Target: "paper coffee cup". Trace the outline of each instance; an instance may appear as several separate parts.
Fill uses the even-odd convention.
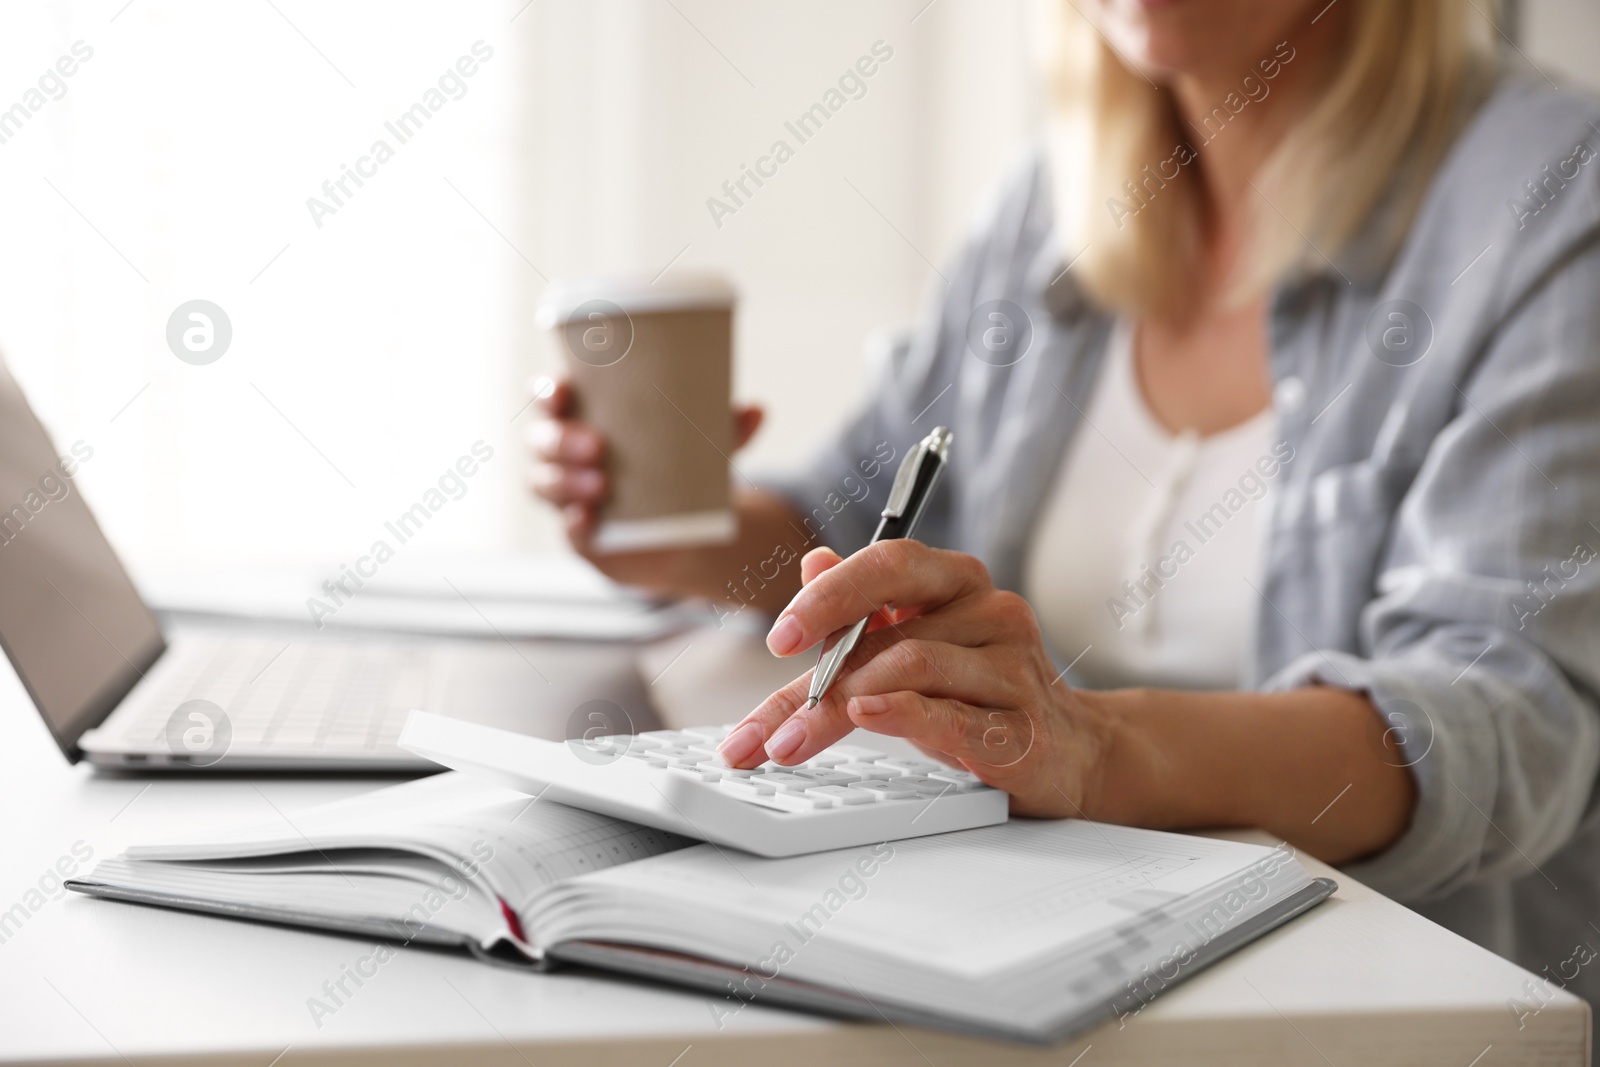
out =
[[[610,490],[601,508],[592,548],[602,553],[733,541],[738,529],[731,498],[729,458],[734,448],[731,391],[733,289],[714,275],[684,273],[659,279],[601,278],[552,282],[536,309],[536,325],[550,333],[576,392],[579,418],[595,426],[607,439],[606,466]]]

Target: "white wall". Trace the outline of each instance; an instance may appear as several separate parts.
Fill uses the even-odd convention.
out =
[[[1600,3],[1595,0],[1521,0],[1518,11],[1521,46],[1538,63],[1552,72],[1593,89],[1600,89]]]
[[[181,0],[3,6],[0,16],[0,109],[12,104],[75,40],[94,50],[59,100],[49,102],[0,148],[0,193],[8,213],[0,250],[0,347],[61,445],[81,438],[95,450],[79,479],[115,542],[135,564],[363,548],[480,437],[500,447],[516,404],[502,389],[512,272],[505,247],[445,179],[492,216],[508,217],[513,193],[506,140],[522,74],[516,39],[498,5],[458,8],[418,3],[337,7],[300,2],[219,5]],[[383,124],[418,100],[480,38],[497,50],[453,100],[319,228],[305,202],[383,136]],[[184,364],[166,347],[165,324],[176,305],[198,296],[218,303],[233,321],[233,346],[209,367]],[[503,541],[511,500],[485,483],[443,512],[427,536],[445,543],[491,544]]]

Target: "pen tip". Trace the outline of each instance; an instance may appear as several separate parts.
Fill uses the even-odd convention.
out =
[[[813,696],[808,698],[806,709],[807,711],[816,706],[819,699]]]

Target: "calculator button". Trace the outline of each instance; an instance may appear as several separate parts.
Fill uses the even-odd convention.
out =
[[[691,745],[702,739],[684,732],[671,730],[661,730],[659,731],[649,731],[636,735],[644,739],[657,741],[664,745],[673,746],[680,746]]]
[[[834,770],[801,768],[791,772],[798,776],[809,779],[818,785],[827,786],[845,786],[866,776],[846,773]]]
[[[841,786],[820,786],[807,791],[806,796],[824,796],[829,797],[839,804],[844,805],[871,804],[875,799],[871,795],[859,790],[854,790]]]
[[[938,781],[923,776],[909,776],[899,779],[897,783],[903,787],[909,784],[919,796],[936,797],[948,792],[955,792],[956,788],[953,783]]]
[[[784,792],[800,793],[818,784],[812,780],[794,773],[782,772],[773,772],[751,780],[762,781]]]
[[[845,788],[865,792],[879,800],[914,799],[919,795],[914,788],[903,787],[895,780],[890,780],[871,783],[857,783]]]
[[[766,805],[794,812],[807,812],[835,807],[838,802],[829,796],[812,793],[790,793],[781,791],[769,797],[760,798]]]
[[[847,744],[839,744],[831,747],[826,751],[830,754],[840,755],[851,761],[863,763],[871,763],[887,758],[885,753],[865,747]]]
[[[725,794],[747,800],[774,795],[777,788],[758,779],[740,779],[724,777],[716,784]]]
[[[951,769],[943,769],[931,772],[927,776],[930,780],[949,782],[956,786],[957,791],[964,792],[970,792],[985,787],[985,783],[975,775],[969,772]]]
[[[925,775],[929,772],[944,769],[944,765],[928,761],[903,757],[886,757],[875,761],[879,766],[899,769],[903,773],[915,775]]]

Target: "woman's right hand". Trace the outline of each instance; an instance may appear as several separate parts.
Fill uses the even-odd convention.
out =
[[[615,581],[674,593],[701,592],[695,579],[704,568],[706,552],[726,554],[726,546],[601,554],[593,551],[592,542],[599,509],[609,491],[605,467],[606,441],[598,429],[575,418],[576,397],[569,383],[542,378],[530,383],[533,397],[544,417],[527,428],[526,437],[529,453],[528,483],[533,493],[560,510],[567,536],[574,549]],[[760,407],[746,406],[733,411],[735,448],[742,447],[758,429],[764,416]]]

